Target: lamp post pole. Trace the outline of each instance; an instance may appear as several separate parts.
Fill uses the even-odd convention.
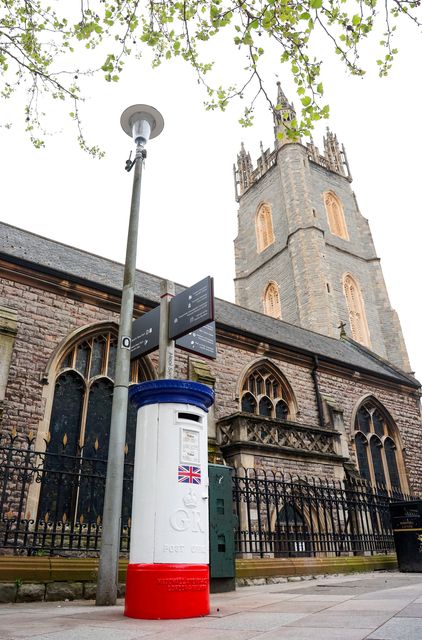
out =
[[[97,585],[96,605],[114,605],[117,597],[122,502],[128,397],[128,389],[130,378],[130,353],[136,269],[136,261],[143,160],[146,156],[145,145],[149,139],[159,135],[164,125],[163,120],[158,111],[146,105],[136,105],[130,107],[122,114],[121,123],[125,132],[132,136],[136,144],[136,159],[126,167],[130,170],[134,165],[134,174],[121,304],[120,318],[110,432],[106,482],[103,513],[101,547]]]

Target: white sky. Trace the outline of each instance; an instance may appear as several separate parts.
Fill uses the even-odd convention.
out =
[[[201,107],[204,97],[191,72],[183,63],[171,63],[153,71],[141,61],[131,65],[129,71],[118,84],[108,85],[101,80],[91,81],[89,98],[83,110],[85,130],[92,143],[97,143],[106,150],[106,158],[100,161],[91,159],[79,149],[69,122],[59,120],[55,110],[51,112],[50,121],[56,132],[47,142],[47,149],[38,151],[33,149],[23,133],[24,118],[18,98],[8,105],[0,102],[0,120],[13,120],[12,130],[0,129],[1,219],[5,222],[120,262],[124,261],[132,176],[124,171],[124,164],[133,145],[119,127],[120,113],[133,103],[150,103],[161,111],[166,122],[162,135],[149,143],[147,163],[143,178],[137,267],[188,286],[208,275],[214,276],[216,296],[234,302],[234,260],[233,243],[237,230],[237,206],[234,200],[232,165],[243,140],[255,164],[261,139],[265,148],[273,145],[273,119],[263,100],[256,108],[256,126],[244,131],[237,122],[242,105],[237,103],[224,114],[207,112]],[[393,307],[398,311],[412,364],[417,376],[422,380],[422,353],[419,336],[421,305],[420,279],[421,269],[421,161],[422,139],[420,120],[422,97],[420,62],[422,58],[422,38],[412,29],[399,42],[400,53],[390,76],[381,80],[372,72],[363,79],[347,77],[330,58],[324,74],[325,97],[331,108],[330,127],[345,145],[353,178],[352,184],[362,213],[369,221]],[[298,103],[288,71],[275,63],[266,73],[275,98],[276,80],[280,79],[288,97]],[[314,134],[315,143],[322,149],[322,136],[328,121],[324,121]],[[230,50],[225,61],[231,62]]]

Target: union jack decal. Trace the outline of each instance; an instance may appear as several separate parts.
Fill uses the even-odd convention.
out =
[[[178,482],[182,483],[201,484],[201,471],[200,467],[195,466],[191,466],[179,465],[178,470]]]

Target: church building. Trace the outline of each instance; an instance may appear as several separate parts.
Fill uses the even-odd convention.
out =
[[[352,477],[399,493],[422,495],[422,470],[420,384],[412,375],[397,314],[391,307],[367,220],[361,215],[351,185],[351,177],[346,155],[333,133],[327,131],[322,155],[314,144],[277,136],[296,115],[279,86],[274,150],[262,151],[255,167],[242,145],[235,169],[238,204],[238,234],[235,241],[236,281],[236,304],[216,299],[217,359],[212,361],[176,349],[176,378],[202,382],[214,388],[216,401],[209,417],[209,460],[243,468],[342,483]],[[52,475],[49,459],[62,460],[64,465],[96,460],[95,473],[106,465],[123,270],[120,264],[0,222],[0,448],[4,453],[12,441],[15,461],[28,447],[36,458],[23,493],[3,492],[6,513],[16,513],[20,508],[27,518],[49,518],[55,510],[59,519],[101,517],[102,495],[79,479],[75,487],[62,480],[59,498],[45,479]],[[159,305],[160,277],[137,271],[134,314],[135,318]],[[159,356],[156,352],[132,361],[131,382],[157,378]],[[126,450],[127,462],[133,462],[136,415],[129,409]]]

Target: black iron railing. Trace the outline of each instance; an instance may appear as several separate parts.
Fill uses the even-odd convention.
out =
[[[85,452],[83,447],[69,453],[66,440],[58,447],[51,451],[47,441],[45,451],[35,451],[33,434],[21,439],[13,432],[0,438],[0,548],[27,555],[97,555],[100,547],[102,525],[101,520],[105,487],[106,461],[100,457],[95,446]],[[130,544],[130,518],[133,477],[133,463],[126,462],[125,466],[124,491],[121,525],[121,553],[127,552]]]
[[[287,476],[275,472],[237,469],[233,478],[233,498],[239,524],[234,532],[237,557],[279,557],[387,553],[394,549],[394,545],[389,512],[389,502],[410,499],[398,491],[388,491],[383,487],[373,488],[361,481],[351,479],[344,483]],[[36,451],[32,434],[22,439],[14,432],[0,437],[0,552],[30,555],[50,555],[97,556],[100,548],[102,526],[101,522],[106,474],[106,462],[95,446],[70,451],[65,438],[60,446],[46,444],[45,451]],[[130,544],[130,523],[133,475],[133,461],[127,460],[125,468],[121,532],[121,553],[127,554]]]
[[[411,499],[398,491],[389,491],[384,487],[373,488],[363,481],[350,479],[346,482],[300,478],[269,471],[237,469],[234,476],[234,502],[238,524],[235,534],[236,552],[238,556],[271,557],[302,557],[324,555],[347,555],[387,553],[395,549],[389,511],[389,502]]]

